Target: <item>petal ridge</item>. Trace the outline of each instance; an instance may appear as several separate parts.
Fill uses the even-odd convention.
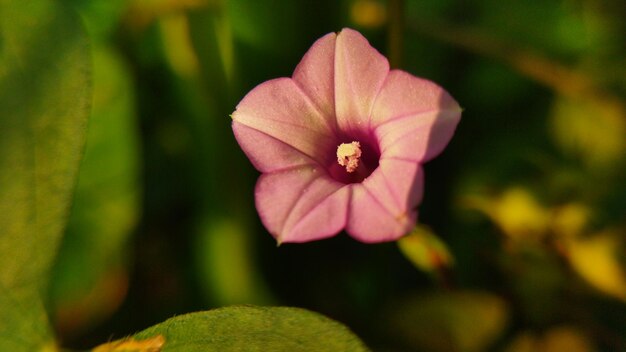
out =
[[[320,114],[317,109],[291,78],[279,78],[262,83],[257,86],[243,98],[232,115],[233,120],[252,128],[266,133],[298,149],[321,164],[324,164],[329,161],[331,149],[335,147],[335,132],[329,128],[324,116]]]
[[[398,115],[403,115],[432,109],[438,111],[453,110],[461,110],[458,104],[445,89],[428,79],[417,77],[403,70],[394,69],[389,71],[383,90],[374,103],[374,108],[372,114],[373,125],[376,126]]]
[[[394,187],[394,184],[390,183],[388,174],[390,165],[381,169],[382,175],[385,181],[389,191],[392,194],[394,199],[398,202],[398,207],[407,212],[412,210],[420,204],[423,197],[424,174],[422,165],[414,161],[388,158],[381,162],[381,164],[388,164],[392,161],[396,162],[409,164],[404,167],[409,168],[415,167],[414,173],[412,176],[412,183],[410,184],[409,191],[404,195],[409,196],[403,201],[402,195],[396,193],[399,191],[397,187]],[[415,199],[411,198],[414,194],[411,190],[419,192]],[[418,188],[414,188],[417,184]]]
[[[246,125],[237,121],[232,121],[232,128],[236,138],[242,149],[246,155],[250,160],[255,168],[261,172],[265,173],[282,171],[308,165],[319,165],[319,163],[304,152],[285,142],[265,132]],[[286,163],[286,166],[279,166],[275,168],[268,168],[266,164],[269,162],[260,159],[259,154],[260,154],[267,158],[267,153],[260,153],[259,151],[253,150],[254,146],[247,145],[247,141],[240,134],[246,132],[239,129],[241,128],[251,130],[266,137],[272,141],[279,144],[284,151],[288,151],[299,159],[304,159],[305,162],[299,161],[295,163]]]
[[[367,118],[368,124],[368,129],[372,130],[371,129],[372,125],[372,120],[374,109],[375,106],[379,96],[381,92],[385,86],[387,81],[389,78],[389,71],[378,88],[376,93],[374,96],[368,112]]]
[[[315,102],[318,107],[328,119],[328,123],[331,124],[336,132],[337,126],[335,111],[335,69],[334,65],[337,33],[331,32],[318,39],[305,54],[296,67],[292,75],[292,79],[298,84],[303,91],[307,92],[310,99]]]
[[[322,110],[322,109],[314,99],[304,90],[300,82],[296,80],[293,80],[297,88],[301,91],[303,95],[308,101],[317,111],[321,116],[325,116],[325,114]],[[337,127],[337,123],[336,118],[331,118],[327,119],[324,119],[325,122],[330,131],[333,132],[333,136],[336,136]],[[330,125],[330,124],[332,120],[333,125]]]
[[[263,117],[256,117],[256,116],[253,118],[257,118],[263,120],[287,125],[295,127],[305,128],[309,127],[308,126],[301,124],[271,118]],[[253,126],[242,121],[237,118],[237,122],[238,122],[247,126],[251,128],[255,128],[257,130],[261,132],[260,130],[254,126]],[[237,115],[246,115],[246,113],[240,113]],[[317,131],[318,133],[323,134],[322,131]],[[327,135],[328,137],[332,137],[332,135]]]
[[[390,156],[398,156],[421,163],[426,162],[441,153],[452,137],[460,120],[460,111],[450,110],[434,110],[430,112],[424,112],[419,115],[408,116],[403,120],[381,125],[374,130],[380,142],[381,152],[381,159]]]
[[[288,224],[291,219],[293,215],[294,210],[297,208],[298,203],[299,203],[306,197],[299,197],[297,202],[293,204],[293,205],[285,222],[285,224]],[[335,192],[342,188],[343,187],[337,187],[336,189],[326,195],[317,203],[313,207],[309,209],[309,211],[315,208],[315,206],[322,202]],[[312,183],[306,184],[308,185],[304,188],[308,188],[313,182],[317,180],[317,178],[314,178]]]
[[[380,93],[389,72],[389,64],[387,59],[370,44],[366,38],[356,31],[345,27],[337,36],[335,43],[334,68],[335,108],[335,114],[339,128],[342,132],[358,130],[365,126],[369,126],[372,108],[376,97]]]
[[[421,162],[412,159],[400,157],[401,156],[388,156],[384,157],[381,157],[381,161],[384,160],[395,160],[407,162],[416,163],[416,162],[420,164],[421,166]]]
[[[434,108],[430,109],[427,109],[414,111],[406,113],[403,113],[387,119],[381,122],[374,127],[374,129],[377,129],[389,123],[396,122],[400,121],[406,118],[415,117],[437,111],[447,111],[445,110],[441,110]]]
[[[297,197],[291,206],[289,212],[285,218],[285,219],[281,228],[278,240],[281,241],[280,237],[284,234],[285,228],[289,221],[293,215],[294,211],[299,203],[302,201],[303,197]],[[312,176],[311,180],[306,183],[303,188],[305,189],[312,185],[316,180],[316,178]]]
[[[287,146],[311,160],[316,165],[320,165],[319,161],[317,160],[312,156],[306,152],[270,134],[265,131],[260,130],[256,127],[255,126],[251,126],[240,121],[233,121],[240,124],[246,127],[254,130]],[[309,165],[307,164],[301,164],[304,165]]]
[[[397,206],[401,209],[402,205],[401,199],[394,190],[385,172],[384,173],[382,167],[380,171],[381,173],[381,178],[382,178],[386,188],[387,188],[392,195],[392,197],[395,201]]]
[[[303,98],[304,108],[309,108],[315,113],[311,122],[319,122],[324,119],[323,124],[326,127],[326,122],[322,113],[317,106],[298,84],[295,80],[289,77],[282,77],[269,80],[258,85],[253,89],[240,101],[232,115],[232,119],[238,119],[237,115],[252,113],[254,118],[284,123],[288,121],[286,120],[268,118],[266,115],[271,112],[278,115],[281,110],[266,111],[258,112],[259,109],[268,107],[275,103],[280,104],[281,108],[299,98]],[[305,121],[291,118],[289,123],[294,126],[311,128],[317,126],[309,124],[299,124],[295,122],[303,122]],[[326,134],[334,132],[329,129],[321,130],[317,128],[317,133],[327,132]],[[298,94],[295,96],[289,94],[294,92],[292,88],[296,88]],[[262,101],[258,102],[260,96],[262,97]],[[281,99],[281,101],[272,101],[276,99]]]
[[[291,229],[295,229],[306,220],[308,220],[312,213],[316,210],[321,206],[325,204],[323,203],[340,192],[345,190],[350,193],[347,196],[347,204],[351,196],[351,189],[346,186],[341,186],[330,193],[326,195],[316,203],[311,208],[306,211],[307,214],[299,219],[292,225],[291,224]],[[347,217],[348,212],[346,210],[346,215],[343,221],[343,228],[347,222]],[[287,224],[289,221],[289,217],[291,217],[291,212],[286,222]],[[295,203],[293,208],[296,207]]]
[[[286,178],[293,177],[293,174],[299,170],[305,171],[311,168],[310,166],[301,166],[303,167],[268,173],[263,173],[257,180],[255,187],[255,204],[262,222],[266,228],[275,238],[280,239],[289,216],[301,198],[296,196],[291,200],[281,194],[282,198],[287,198],[287,202],[283,203],[274,201],[276,192],[277,183],[283,184]],[[317,179],[310,173],[304,182],[296,184],[297,191],[308,187]],[[266,209],[268,204],[273,206],[277,205],[279,209],[272,209],[268,212],[260,209]],[[287,213],[282,213],[281,209],[285,210],[289,209]],[[289,195],[289,191],[285,194]]]
[[[350,236],[364,243],[374,243],[391,241],[395,240],[408,232],[415,223],[416,212],[410,211],[400,217],[395,216],[391,213],[367,190],[355,188],[353,191],[351,201],[350,216],[346,226],[346,230]]]
[[[392,217],[390,218],[396,219],[397,217],[393,212],[384,205],[372,191],[367,186],[363,185],[364,188],[367,193],[368,193],[370,198],[372,199],[383,209]]]

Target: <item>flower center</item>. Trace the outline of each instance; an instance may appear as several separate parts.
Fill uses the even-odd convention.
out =
[[[331,149],[327,149],[328,157],[325,161],[328,174],[335,180],[344,184],[361,183],[371,175],[373,171],[377,169],[379,165],[380,153],[376,139],[363,133],[352,133],[349,135],[342,135],[337,137],[336,144],[336,154],[331,154]],[[333,148],[330,144],[328,147]]]
[[[356,171],[359,165],[359,161],[362,154],[360,143],[356,141],[349,143],[343,143],[338,146],[337,151],[337,161],[339,165],[344,166],[347,172],[350,173]]]

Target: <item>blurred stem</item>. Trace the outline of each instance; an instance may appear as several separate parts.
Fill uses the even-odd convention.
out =
[[[388,7],[389,18],[388,31],[388,54],[391,68],[400,68],[402,63],[403,48],[404,12],[404,0],[388,0]]]
[[[411,22],[410,29],[418,32],[423,35],[463,48],[469,51],[480,55],[497,59],[506,63],[522,74],[553,89],[563,95],[577,97],[583,96],[597,91],[593,80],[587,75],[526,49],[520,48],[511,43],[507,43],[476,28],[457,26],[447,23],[441,23],[420,19]]]

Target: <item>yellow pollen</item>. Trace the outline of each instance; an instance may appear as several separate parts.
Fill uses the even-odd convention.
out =
[[[359,160],[362,154],[359,142],[354,141],[350,143],[343,143],[337,147],[337,160],[340,165],[345,167],[347,172],[350,173],[354,172],[359,166]]]

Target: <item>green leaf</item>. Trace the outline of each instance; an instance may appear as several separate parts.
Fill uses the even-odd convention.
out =
[[[92,39],[101,39],[106,38],[112,35],[119,24],[127,8],[131,2],[124,0],[62,0],[77,10],[83,18],[86,26]]]
[[[209,352],[213,351],[226,352],[244,351],[249,352],[259,351],[288,352],[306,351],[310,352],[321,351],[346,352],[368,351],[364,344],[346,327],[319,314],[298,308],[274,307],[233,306],[205,312],[194,313],[176,317],[148,329],[134,336],[135,340],[148,340],[162,334],[165,340],[162,351],[182,351],[189,352],[198,351]]]
[[[51,344],[51,337],[40,296],[48,281],[48,273],[65,226],[85,139],[85,133],[91,95],[88,39],[77,17],[71,11],[54,1],[37,1],[0,0],[0,106],[0,267],[0,351],[36,350]]]
[[[0,292],[0,351],[34,351],[38,350],[43,351],[54,350],[55,343],[50,330],[45,310],[39,293],[33,290],[21,288],[11,290],[7,290],[3,288]]]
[[[94,45],[93,102],[84,156],[81,166],[71,214],[53,271],[50,293],[53,319],[58,330],[64,333],[76,333],[78,328],[85,329],[111,314],[125,296],[128,278],[126,263],[128,239],[137,221],[139,200],[138,171],[139,158],[133,88],[128,71],[115,51],[105,45]]]

